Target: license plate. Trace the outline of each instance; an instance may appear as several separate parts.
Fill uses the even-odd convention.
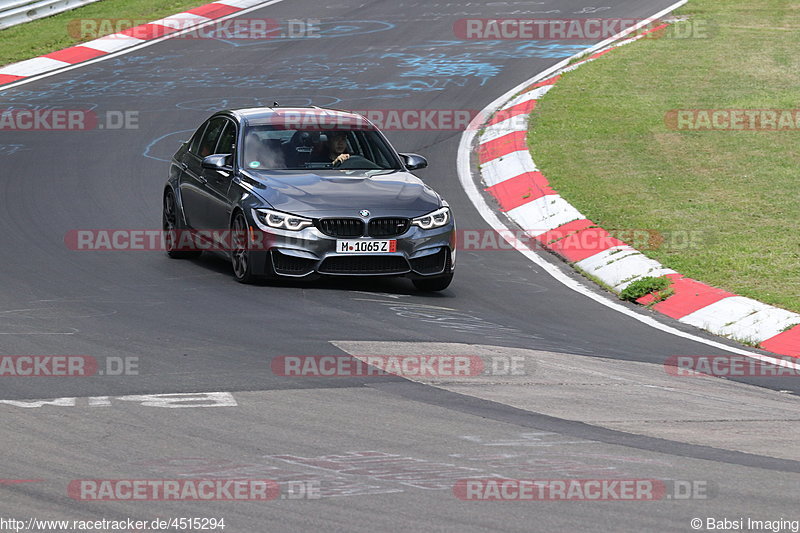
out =
[[[360,254],[383,253],[389,253],[396,252],[396,240],[337,240],[337,252],[345,254]]]

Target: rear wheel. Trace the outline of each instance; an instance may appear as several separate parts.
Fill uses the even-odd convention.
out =
[[[233,271],[236,280],[242,283],[253,283],[257,278],[252,272],[252,265],[248,235],[248,227],[247,222],[243,213],[239,212],[234,217],[232,224],[232,234],[231,259]]]
[[[164,232],[165,247],[167,255],[172,258],[180,259],[195,258],[200,256],[203,251],[197,250],[182,250],[179,246],[180,235],[182,228],[179,218],[177,208],[177,204],[174,194],[171,190],[166,192],[164,196],[162,216],[162,228]]]

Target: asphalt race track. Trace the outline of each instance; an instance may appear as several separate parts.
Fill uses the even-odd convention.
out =
[[[332,0],[328,2],[284,1],[243,15],[249,18],[321,20],[321,38],[260,40],[171,39],[137,51],[0,92],[0,107],[92,109],[98,112],[138,112],[137,128],[60,132],[0,132],[0,249],[0,355],[85,355],[99,358],[137,358],[138,373],[77,378],[3,377],[0,387],[3,463],[0,479],[1,516],[80,520],[112,518],[225,517],[227,531],[691,531],[691,518],[798,519],[797,380],[754,378],[739,381],[670,379],[662,367],[668,356],[726,354],[724,350],[655,329],[569,290],[514,250],[459,250],[454,284],[440,294],[418,294],[407,280],[284,282],[245,286],[234,282],[227,261],[207,253],[198,260],[176,261],[157,251],[74,251],[65,246],[65,234],[72,229],[160,229],[161,195],[171,154],[212,111],[227,107],[312,104],[347,109],[480,109],[511,88],[593,42],[458,41],[452,23],[463,17],[648,17],[673,1],[604,0],[601,12],[592,1],[485,2]],[[392,377],[287,378],[272,372],[271,361],[278,356],[482,352],[525,356],[531,370],[525,379],[423,384]],[[707,496],[647,502],[513,502],[461,501],[453,493],[454,482],[469,477],[560,479],[652,479],[702,483]],[[255,502],[76,501],[66,490],[71,481],[85,479],[252,478],[316,483],[323,497]],[[488,229],[460,186],[454,165],[461,131],[386,131],[397,150],[424,154],[431,165],[418,174],[449,200],[461,229]],[[162,394],[198,393],[196,404],[173,409]],[[684,332],[736,346],[676,322],[656,318]]]

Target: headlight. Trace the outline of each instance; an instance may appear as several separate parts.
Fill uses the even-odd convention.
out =
[[[426,215],[412,219],[412,224],[424,229],[429,229],[441,227],[447,224],[450,219],[450,211],[448,207],[443,207]]]
[[[256,209],[255,212],[260,222],[272,228],[296,231],[303,229],[312,225],[313,223],[311,219],[268,209]]]

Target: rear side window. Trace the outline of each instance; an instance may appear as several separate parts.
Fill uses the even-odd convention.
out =
[[[203,158],[214,154],[217,144],[223,129],[227,121],[223,118],[219,117],[211,120],[208,125],[201,139],[197,155]]]

